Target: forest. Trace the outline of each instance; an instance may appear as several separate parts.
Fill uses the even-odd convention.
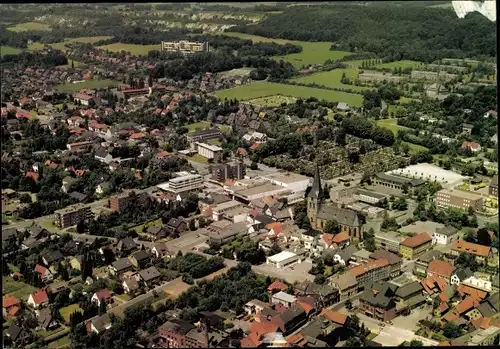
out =
[[[449,57],[453,58],[474,57],[496,57],[496,24],[477,13],[468,14],[464,19],[459,19],[454,12],[447,9],[420,7],[412,7],[410,12],[406,6],[392,6],[373,4],[369,6],[354,6],[335,4],[335,7],[324,5],[286,8],[282,13],[266,17],[259,25],[242,25],[230,28],[229,31],[240,32],[268,37],[294,40],[335,42],[338,50],[373,52],[386,61],[393,61],[406,59],[431,62],[439,58]]]

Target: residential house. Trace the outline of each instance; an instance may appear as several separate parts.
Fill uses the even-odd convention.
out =
[[[208,345],[205,334],[199,330],[195,326],[188,322],[180,319],[172,318],[166,322],[158,329],[159,343],[160,347],[175,348],[199,348],[208,347]]]
[[[292,305],[292,307],[286,310],[282,313],[273,317],[271,321],[274,324],[281,330],[284,335],[290,334],[295,330],[307,322],[307,315],[304,309],[297,305]]]
[[[494,175],[489,184],[488,193],[490,195],[498,198],[498,175]]]
[[[20,309],[21,303],[21,301],[15,297],[11,296],[4,296],[2,300],[3,315],[4,319],[9,319],[15,317],[18,313]]]
[[[144,234],[150,239],[154,241],[167,237],[169,235],[169,231],[164,227],[160,226],[149,226]]]
[[[135,241],[130,237],[125,237],[125,238],[119,241],[117,247],[118,251],[119,251],[123,253],[129,253],[138,247]]]
[[[458,286],[462,282],[474,275],[474,274],[470,268],[459,268],[461,269],[456,269],[452,274],[450,279],[450,283]]]
[[[297,296],[312,296],[318,298],[323,307],[327,307],[328,306],[339,302],[340,298],[339,291],[331,286],[326,284],[320,285],[313,282],[305,281],[296,285],[295,284],[294,293]]]
[[[477,152],[481,149],[481,145],[479,143],[471,141],[464,141],[462,144],[461,149],[470,149],[473,153]]]
[[[462,240],[455,240],[452,244],[452,254],[457,256],[461,253],[466,253],[475,256],[478,262],[486,262],[492,255],[491,247],[477,244],[469,242]]]
[[[95,317],[89,320],[85,321],[86,329],[89,334],[93,332],[97,334],[100,334],[109,329],[112,327],[112,323],[110,318],[108,314],[106,312],[105,314],[98,316]]]
[[[113,262],[112,263],[110,267],[110,272],[115,275],[126,272],[127,271],[133,269],[133,265],[129,258],[125,257],[117,260]]]
[[[452,265],[444,261],[440,260],[434,260],[429,263],[427,270],[427,276],[429,277],[440,278],[444,280],[448,283],[450,282],[452,276],[454,271],[455,271],[455,267]]]
[[[132,264],[133,265],[138,268],[143,267],[150,259],[148,252],[144,250],[139,250],[141,251],[134,252],[129,258]]]
[[[432,244],[448,245],[454,241],[458,238],[458,231],[455,227],[447,226],[443,228],[437,228],[435,232],[432,235]]]
[[[345,266],[348,266],[353,254],[359,251],[357,247],[354,245],[350,245],[345,248],[346,249],[340,250],[339,250],[335,253],[333,257],[334,263],[338,263]]]
[[[42,260],[46,267],[49,267],[60,261],[62,261],[64,258],[63,254],[58,250],[54,251],[50,251],[42,255]]]
[[[413,273],[418,276],[425,277],[427,274],[427,270],[428,266],[433,260],[440,259],[443,254],[442,252],[435,250],[431,250],[418,257],[416,261],[415,261]]]
[[[43,266],[38,264],[35,267],[34,271],[39,274],[41,280],[46,283],[51,281],[53,280],[53,276],[49,270]]]
[[[171,218],[167,224],[166,227],[167,231],[169,231],[171,235],[176,236],[178,236],[187,230],[188,226],[186,221],[185,220],[181,218],[175,219],[176,218]]]
[[[290,308],[293,304],[297,302],[297,298],[294,296],[289,294],[282,291],[280,291],[272,296],[271,299],[271,303],[276,304],[281,304],[288,308]]]
[[[393,278],[399,276],[401,273],[402,263],[402,259],[397,255],[388,251],[381,249],[379,249],[370,254],[369,258],[372,260],[382,259],[386,259],[389,263],[390,269],[390,277]]]
[[[376,282],[374,283],[364,291],[359,298],[359,310],[365,315],[376,319],[383,322],[393,320],[396,316],[396,303],[393,298],[397,287],[389,283]]]
[[[29,234],[30,232],[30,237],[37,239],[38,239],[49,236],[48,235],[48,231],[45,229],[36,224],[34,224],[28,228]]]
[[[157,258],[162,258],[168,256],[172,255],[171,254],[167,247],[166,243],[160,243],[155,245],[154,245],[151,251],[156,257]]]
[[[103,289],[94,293],[91,299],[92,302],[97,304],[98,307],[100,307],[102,303],[107,304],[105,305],[112,303],[113,299],[108,289]]]
[[[348,298],[357,293],[358,285],[356,278],[353,274],[348,271],[343,274],[336,274],[329,279],[329,284],[339,291],[340,297],[340,301],[346,300]]]
[[[113,156],[105,149],[103,148],[99,148],[95,153],[94,158],[104,163],[109,165],[113,160]]]
[[[138,279],[143,281],[146,285],[146,286],[150,287],[161,278],[160,272],[156,269],[157,268],[153,266],[146,269],[142,270],[138,273]]]
[[[267,289],[267,290],[269,294],[273,294],[276,292],[285,292],[287,291],[289,287],[284,283],[280,281],[275,281],[269,285]]]
[[[107,182],[102,182],[98,184],[96,188],[95,193],[99,195],[104,195],[112,190],[113,187],[112,187],[111,183],[106,181]]]
[[[31,293],[28,299],[27,303],[33,307],[33,308],[37,308],[42,307],[48,304],[49,301],[47,293],[45,289],[37,289],[35,292]]]
[[[37,312],[38,327],[46,331],[48,331],[58,326],[59,325],[57,320],[53,318],[51,310],[49,308],[45,308],[38,311]]]
[[[61,187],[61,191],[65,192],[63,193],[68,193],[71,191],[71,187],[73,186],[76,181],[77,180],[69,176],[67,176],[63,178]]]
[[[21,342],[26,339],[29,335],[24,329],[14,324],[7,329],[5,333],[6,337],[10,338],[13,342],[17,343]]]
[[[253,314],[258,313],[265,309],[268,305],[268,304],[259,300],[255,299],[246,303],[243,308],[247,313],[248,314]]]
[[[133,293],[138,290],[140,286],[139,285],[137,280],[133,277],[129,278],[127,278],[123,280],[122,285],[125,293],[128,294]]]
[[[432,247],[432,238],[426,233],[421,233],[412,237],[409,237],[402,242],[400,248],[400,254],[403,258],[412,260],[417,258],[428,250]]]

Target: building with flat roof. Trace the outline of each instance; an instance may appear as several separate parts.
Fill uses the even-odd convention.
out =
[[[125,190],[124,192],[111,196],[108,201],[108,204],[111,210],[119,212],[123,210],[125,206],[134,201],[135,200],[142,200],[148,197],[147,193],[131,190]],[[132,195],[133,192],[136,195]]]
[[[161,50],[168,52],[179,52],[183,54],[190,54],[202,52],[209,52],[209,42],[194,42],[182,40],[180,41],[161,41]]]
[[[288,251],[283,251],[279,253],[272,256],[267,257],[266,262],[266,264],[271,265],[279,269],[285,268],[286,267],[295,263],[301,263],[304,257],[302,253],[302,255],[300,255],[294,252]]]
[[[440,208],[454,208],[464,210],[468,210],[470,206],[475,210],[481,210],[483,206],[483,197],[479,194],[471,192],[458,189],[442,189],[436,193],[435,198],[436,206]]]
[[[268,196],[279,195],[277,194],[288,192],[288,189],[280,185],[274,184],[268,181],[261,181],[253,185],[239,189],[238,187],[234,188],[232,193],[233,197],[241,200],[247,202]]]
[[[444,187],[455,184],[464,180],[468,178],[450,170],[446,170],[438,166],[432,164],[426,163],[418,163],[420,164],[411,165],[404,168],[398,169],[386,172],[386,174],[391,175],[396,175],[405,177],[410,179],[413,178],[433,181],[437,181]]]
[[[235,161],[235,162],[216,165],[212,165],[212,179],[216,181],[222,182],[228,179],[240,180],[244,178],[246,172],[244,163],[240,161]]]
[[[223,148],[222,148],[218,146],[205,143],[197,142],[195,142],[195,149],[198,153],[200,155],[208,159],[212,159],[215,162],[220,162],[222,159],[223,152]]]
[[[384,199],[388,199],[386,195],[381,194],[371,191],[361,189],[357,189],[356,194],[354,194],[354,198],[359,201],[371,204],[376,204],[380,202]]]
[[[63,209],[58,210],[54,212],[55,218],[55,222],[57,226],[64,229],[65,228],[76,225],[87,220],[92,217],[91,207],[80,204],[75,204],[77,205],[70,206]]]
[[[222,136],[222,135],[221,131],[217,128],[212,128],[210,129],[202,130],[193,132],[186,135],[186,137],[189,143],[190,143],[193,147],[195,142],[205,141],[213,139],[217,139]]]
[[[408,178],[397,175],[395,175],[384,173],[377,173],[372,181],[376,185],[378,185],[402,191],[404,187],[411,188],[420,186],[424,184],[425,180],[419,178],[413,179]]]
[[[375,246],[378,248],[384,249],[390,252],[394,253],[399,254],[400,246],[401,242],[405,239],[405,237],[396,232],[384,232],[380,231],[380,232],[375,233]]]
[[[477,334],[472,337],[468,343],[468,346],[494,346],[495,344],[495,340],[500,334],[500,327],[495,326],[491,326],[491,327],[479,331]]]
[[[180,176],[169,180],[168,183],[159,184],[157,187],[162,190],[175,194],[178,194],[203,189],[204,185],[203,184],[203,179],[200,175],[196,174],[188,174],[186,175]]]
[[[260,177],[276,185],[284,187],[295,192],[305,192],[307,188],[310,184],[312,180],[310,177],[305,176],[291,172],[281,171],[273,172]]]

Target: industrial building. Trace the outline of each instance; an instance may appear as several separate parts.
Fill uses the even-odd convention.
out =
[[[483,197],[479,194],[467,191],[456,189],[442,189],[436,193],[435,201],[437,207],[442,208],[454,208],[458,209],[467,210],[471,207],[475,210],[481,210],[483,206]]]

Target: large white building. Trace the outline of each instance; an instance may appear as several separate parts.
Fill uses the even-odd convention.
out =
[[[183,40],[176,42],[171,42],[161,41],[161,47],[162,51],[173,52],[180,52],[184,54],[188,54],[200,52],[209,51],[209,46],[208,42],[191,42]]]
[[[301,263],[301,261],[298,255],[290,251],[283,251],[275,255],[267,257],[266,264],[271,265],[279,269],[285,268],[285,267],[297,262],[297,263]]]
[[[200,175],[196,174],[189,174],[171,179],[168,183],[158,184],[157,187],[160,189],[169,192],[169,193],[178,194],[190,191],[198,190],[203,189],[204,185],[203,183],[203,179]]]
[[[260,177],[274,184],[282,186],[294,192],[305,192],[307,188],[311,183],[312,179],[309,177],[294,173],[290,172],[286,172],[278,171],[280,172],[274,172]]]
[[[198,153],[200,155],[208,159],[212,159],[215,162],[221,161],[222,159],[223,152],[223,148],[213,145],[199,142],[195,142],[195,149]]]

